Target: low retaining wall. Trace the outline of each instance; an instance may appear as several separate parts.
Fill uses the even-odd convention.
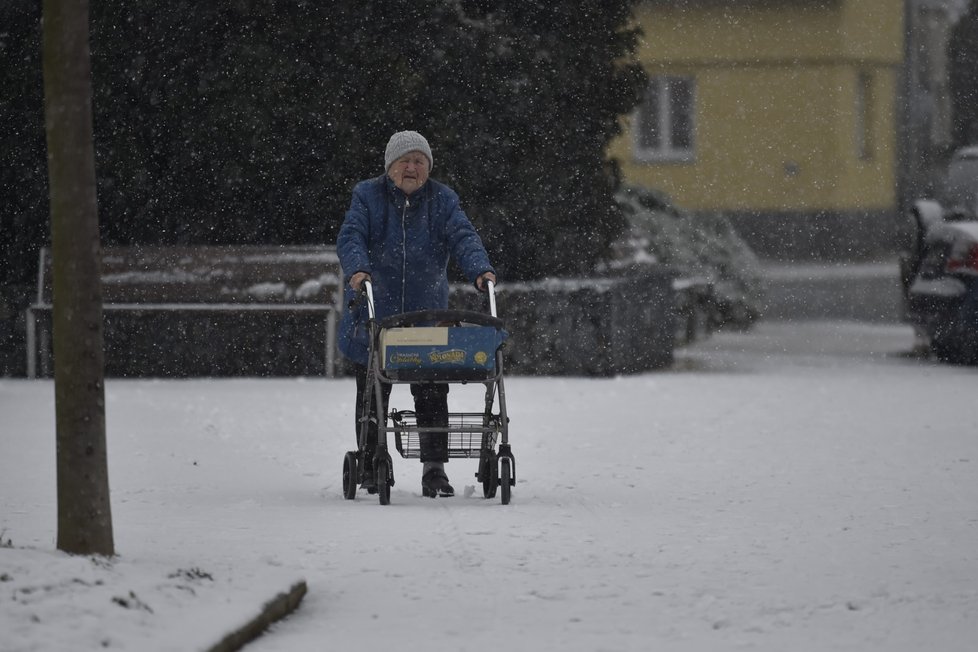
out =
[[[664,268],[647,269],[640,277],[569,280],[564,279],[502,285],[497,292],[497,312],[506,323],[510,336],[504,355],[506,372],[522,375],[609,375],[633,373],[665,367],[672,363],[677,333],[677,305],[673,272]],[[484,297],[471,288],[455,286],[452,297],[452,307],[481,310]]]
[[[650,268],[637,275],[618,278],[545,280],[540,282],[503,284],[497,290],[497,309],[510,335],[504,355],[506,373],[525,375],[609,375],[633,373],[665,367],[672,363],[677,334],[677,304],[673,272],[665,268]],[[255,313],[215,314],[174,311],[147,315],[105,312],[106,376],[113,377],[276,376],[324,375],[328,332],[320,315]],[[485,297],[468,284],[452,286],[451,304],[454,308],[485,310]],[[48,368],[39,375],[51,375]]]

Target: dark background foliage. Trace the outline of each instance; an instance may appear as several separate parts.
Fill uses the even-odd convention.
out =
[[[48,241],[48,207],[46,150],[44,130],[40,16],[41,2],[0,1],[0,287],[12,283],[24,283],[36,273],[37,249]]]
[[[289,0],[233,0],[209,4],[184,0],[103,1],[91,3],[91,38],[99,211],[104,244],[308,244],[334,241],[355,181],[382,173],[383,148],[392,131],[414,128],[428,136],[435,153],[434,177],[455,186],[505,279],[588,273],[623,227],[623,214],[612,198],[619,181],[614,163],[605,161],[605,146],[618,131],[618,119],[636,104],[645,76],[630,54],[638,35],[627,26],[633,0],[605,2],[494,0],[415,0],[308,2]],[[40,50],[40,3],[0,0],[0,143],[5,161],[0,171],[0,216],[2,220],[2,283],[29,283],[35,272],[37,249],[48,241],[48,218]]]

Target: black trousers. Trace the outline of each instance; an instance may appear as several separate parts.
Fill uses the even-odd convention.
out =
[[[448,403],[447,399],[449,388],[447,384],[419,384],[410,384],[411,391],[414,401],[418,427],[442,427],[448,429]],[[420,446],[421,462],[446,462],[448,458],[448,438],[446,433],[420,433]],[[377,425],[381,420],[377,414],[385,414],[392,388],[391,384],[382,384],[383,404],[378,412],[376,397],[372,396],[372,406],[371,415],[377,421],[372,421],[368,427],[366,450],[372,453],[377,443]],[[356,400],[355,433],[359,434],[361,412],[366,392],[372,392],[374,387],[367,387],[367,367],[356,364]]]

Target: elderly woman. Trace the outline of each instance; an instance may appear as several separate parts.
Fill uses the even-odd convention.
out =
[[[337,248],[347,287],[344,305],[348,305],[366,279],[372,282],[377,319],[404,312],[447,308],[448,298],[447,264],[452,256],[465,275],[482,291],[487,281],[495,281],[494,271],[480,237],[461,208],[455,191],[430,177],[434,159],[428,141],[416,131],[401,131],[392,135],[385,150],[385,174],[357,184],[338,237]],[[342,354],[354,363],[356,370],[356,404],[358,413],[367,387],[368,340],[366,306],[345,311],[340,328],[339,346]],[[447,433],[423,433],[420,438],[420,453],[423,464],[422,489],[424,496],[452,496],[454,492],[443,467],[448,458]],[[447,384],[411,384],[419,427],[447,427]],[[371,465],[377,440],[376,426],[370,426],[365,459]],[[384,414],[391,387],[384,385],[384,406],[374,413]],[[374,489],[373,474],[367,473],[363,488]]]

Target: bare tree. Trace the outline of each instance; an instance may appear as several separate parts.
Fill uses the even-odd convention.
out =
[[[99,238],[94,161],[88,0],[43,0],[43,66],[53,260],[54,301],[53,310],[57,457],[58,549],[71,553],[114,555],[106,453],[100,244]]]

